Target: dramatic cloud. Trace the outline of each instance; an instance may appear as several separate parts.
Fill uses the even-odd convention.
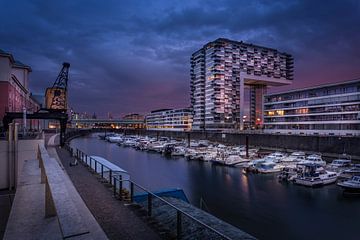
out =
[[[32,67],[31,86],[33,93],[43,93],[47,87],[52,85],[64,61],[70,62],[70,104],[76,111],[96,112],[104,117],[108,111],[118,116],[131,112],[145,113],[153,109],[165,107],[184,107],[189,105],[189,85],[190,55],[206,43],[220,37],[249,42],[274,48],[293,54],[295,59],[295,79],[293,85],[271,90],[276,91],[350,79],[360,77],[360,49],[357,45],[360,41],[360,2],[356,0],[352,1],[253,1],[165,1],[88,1],[64,1],[16,0],[0,2],[0,49],[10,52],[18,59]]]

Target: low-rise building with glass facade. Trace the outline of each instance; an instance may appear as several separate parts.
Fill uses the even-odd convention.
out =
[[[180,109],[161,109],[153,111],[146,116],[146,128],[149,130],[156,130],[177,131],[190,131],[192,124],[192,114],[190,109],[186,108]]]
[[[306,134],[348,135],[360,135],[360,78],[354,80],[341,82],[296,90],[279,93],[264,95],[264,131],[268,133]]]

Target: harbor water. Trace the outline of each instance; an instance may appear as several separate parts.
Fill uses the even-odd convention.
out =
[[[129,172],[132,180],[153,191],[172,188],[182,188],[192,204],[199,207],[202,198],[203,208],[217,217],[239,228],[260,239],[346,239],[355,240],[360,239],[360,234],[358,229],[360,220],[360,198],[343,196],[341,189],[335,184],[318,188],[309,188],[288,183],[277,182],[276,174],[259,174],[245,173],[239,168],[215,165],[209,162],[189,161],[182,157],[166,157],[157,153],[140,151],[130,147],[121,147],[99,139],[96,134],[71,140],[71,146],[79,149],[90,155],[101,156]]]

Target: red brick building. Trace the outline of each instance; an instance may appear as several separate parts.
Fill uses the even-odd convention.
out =
[[[30,67],[24,64],[19,61],[15,60],[12,54],[5,52],[0,49],[0,127],[3,125],[2,120],[6,112],[22,112],[24,107],[26,108],[27,112],[35,112],[40,108],[40,104],[32,97],[29,88],[29,75],[32,70]],[[30,128],[37,128],[38,122],[37,120],[28,120],[27,127]]]

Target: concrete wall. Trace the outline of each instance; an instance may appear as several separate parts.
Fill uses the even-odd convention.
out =
[[[191,139],[208,139],[208,140],[226,143],[244,145],[246,140],[246,136],[248,136],[250,145],[269,148],[275,148],[289,150],[299,150],[303,151],[327,153],[337,154],[341,154],[344,152],[350,155],[360,156],[360,137],[348,136],[344,137],[334,136],[310,136],[292,135],[270,134],[248,134],[234,133],[234,134],[215,132],[180,132],[158,131],[134,130],[127,129],[125,134],[139,134],[153,136],[164,136],[174,138],[187,138],[189,134]]]
[[[18,167],[17,176],[19,176],[22,170],[24,163],[25,160],[36,159],[37,157],[37,148],[38,144],[43,143],[44,143],[44,140],[39,139],[41,140],[19,140],[16,148],[17,150],[16,155],[17,153],[17,165]],[[4,189],[8,188],[9,184],[8,159],[9,156],[8,151],[8,142],[6,141],[0,141],[0,189]]]
[[[8,187],[8,142],[6,141],[0,141],[0,189],[4,189]]]
[[[35,139],[37,140],[19,140],[18,143],[18,149],[17,153],[18,153],[17,157],[18,161],[18,177],[22,169],[23,165],[25,160],[36,159],[37,157],[37,153],[38,145],[40,144],[44,144],[44,140],[40,139]]]

